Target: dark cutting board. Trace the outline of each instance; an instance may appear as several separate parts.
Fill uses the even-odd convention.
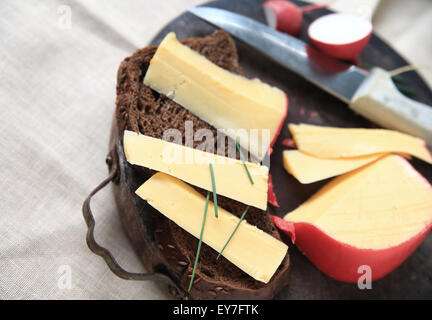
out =
[[[286,148],[281,145],[282,140],[290,136],[287,127],[288,122],[345,127],[370,127],[371,123],[368,120],[354,114],[344,103],[315,87],[297,75],[281,67],[250,47],[236,40],[240,64],[248,78],[256,77],[285,91],[289,98],[289,110],[287,120],[275,145],[275,149],[271,157],[271,172],[275,186],[275,191],[280,207],[276,208],[271,207],[272,213],[281,217],[301,204],[329,180],[304,186],[285,171],[282,165],[282,151]],[[289,249],[292,267],[290,284],[275,298],[280,299],[385,299],[432,298],[432,234],[429,234],[414,254],[392,273],[383,279],[374,282],[371,290],[359,290],[356,284],[343,283],[332,279],[319,271],[291,244]],[[361,64],[380,67],[389,70],[408,64],[405,60],[377,36],[373,35],[368,45],[360,57]],[[160,31],[151,42],[158,45],[168,32],[174,31],[179,39],[188,37],[205,36],[213,32],[215,28],[189,13],[183,13]],[[221,0],[208,3],[208,6],[223,8],[252,18],[261,22],[265,21],[261,6],[262,0]],[[432,105],[432,92],[416,72],[403,73],[403,85],[415,88],[416,100]],[[300,37],[307,42],[306,28],[309,23],[318,17],[331,12],[325,9],[307,13],[304,18],[304,24]],[[417,160],[411,160],[412,164],[432,183],[432,166]],[[300,5],[306,4],[299,1],[293,1]]]

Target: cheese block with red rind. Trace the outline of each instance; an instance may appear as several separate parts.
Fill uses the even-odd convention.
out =
[[[364,249],[359,249],[336,240],[312,224],[308,223],[293,223],[272,215],[272,219],[276,226],[290,236],[293,242],[299,249],[316,267],[324,273],[333,278],[340,281],[353,283],[357,282],[360,276],[359,267],[366,265],[372,269],[371,280],[375,281],[385,276],[394,270],[408,258],[421,243],[430,230],[432,226],[431,224],[422,231],[410,239],[392,248],[378,250]]]
[[[290,236],[293,242],[316,267],[333,278],[347,282],[356,282],[361,275],[361,266],[370,267],[372,280],[382,278],[401,264],[418,246],[432,227],[432,189],[427,180],[423,177],[402,157],[395,155],[389,155],[369,165],[334,179],[298,208],[281,219],[277,217],[272,218],[277,227]]]

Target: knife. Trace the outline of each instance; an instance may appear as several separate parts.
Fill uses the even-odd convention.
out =
[[[300,40],[287,34],[282,33],[252,19],[226,10],[210,7],[192,7],[188,11],[211,24],[228,32],[235,37],[253,47],[273,60],[348,104],[351,109],[361,115],[384,127],[401,131],[424,139],[428,144],[432,145],[432,107],[409,98],[401,94],[395,86],[388,72],[380,68],[374,67],[370,73],[358,67],[332,58],[323,54]]]

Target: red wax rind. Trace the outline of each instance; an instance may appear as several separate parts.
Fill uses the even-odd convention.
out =
[[[295,244],[296,240],[295,233],[295,227],[293,223],[291,222],[289,222],[279,217],[275,216],[271,216],[271,218],[273,222],[276,226],[278,228],[290,237],[292,243]]]
[[[279,207],[279,205],[277,201],[276,195],[275,195],[273,187],[272,178],[271,174],[269,174],[268,179],[268,203],[276,207]]]
[[[287,138],[283,140],[282,143],[283,146],[291,148],[297,148],[297,146],[294,139],[291,138]]]
[[[359,267],[365,265],[371,267],[371,280],[377,280],[385,276],[395,269],[407,259],[414,251],[418,247],[432,227],[432,223],[428,225],[425,229],[406,241],[396,246],[384,249],[360,249],[336,240],[317,227],[310,223],[300,222],[289,222],[283,219],[276,217],[272,217],[272,220],[279,229],[289,235],[294,240],[296,245],[309,260],[321,271],[334,279],[345,282],[356,283],[363,273],[359,271]]]
[[[297,36],[301,29],[303,22],[303,11],[297,6],[293,3],[289,1],[279,0],[271,0],[265,2],[262,4],[263,8],[268,8],[273,11],[275,15],[276,21],[275,29],[292,35]]]

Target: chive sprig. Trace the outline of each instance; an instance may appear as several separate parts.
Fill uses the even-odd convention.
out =
[[[239,153],[240,157],[241,160],[248,176],[251,183],[252,184],[254,184],[254,182],[248,169],[245,161],[241,151],[240,148],[240,146],[237,140],[236,141],[236,147]]]
[[[188,289],[188,293],[191,290],[193,283],[199,258],[202,242],[203,235],[208,207],[210,195],[210,190],[207,193],[204,213],[200,236],[196,255],[193,269],[190,282]],[[209,163],[212,185],[213,201],[214,205],[215,217],[218,218],[218,211],[217,198],[215,178],[212,163]],[[240,218],[236,226],[228,239],[219,253],[217,258],[218,260],[237,230],[244,218],[246,214],[249,209],[249,206],[247,206]],[[242,154],[238,141],[236,141],[236,147],[239,153],[242,162],[251,183],[254,184],[253,180],[247,166]]]
[[[244,218],[249,208],[249,206],[247,206],[242,215],[235,228],[231,234],[227,241],[220,252],[217,257],[218,260],[219,258],[227,246],[234,234],[238,228],[240,224]]]
[[[214,205],[215,217],[218,218],[218,211],[217,198],[216,187],[214,173],[212,163],[209,163],[210,170],[212,183],[213,199]]]
[[[195,260],[192,274],[190,282],[188,289],[188,293],[191,290],[195,274],[198,261],[201,248],[203,235],[205,224],[208,207],[209,200],[210,196],[210,192],[208,190],[207,194],[203,219],[200,236]]]

